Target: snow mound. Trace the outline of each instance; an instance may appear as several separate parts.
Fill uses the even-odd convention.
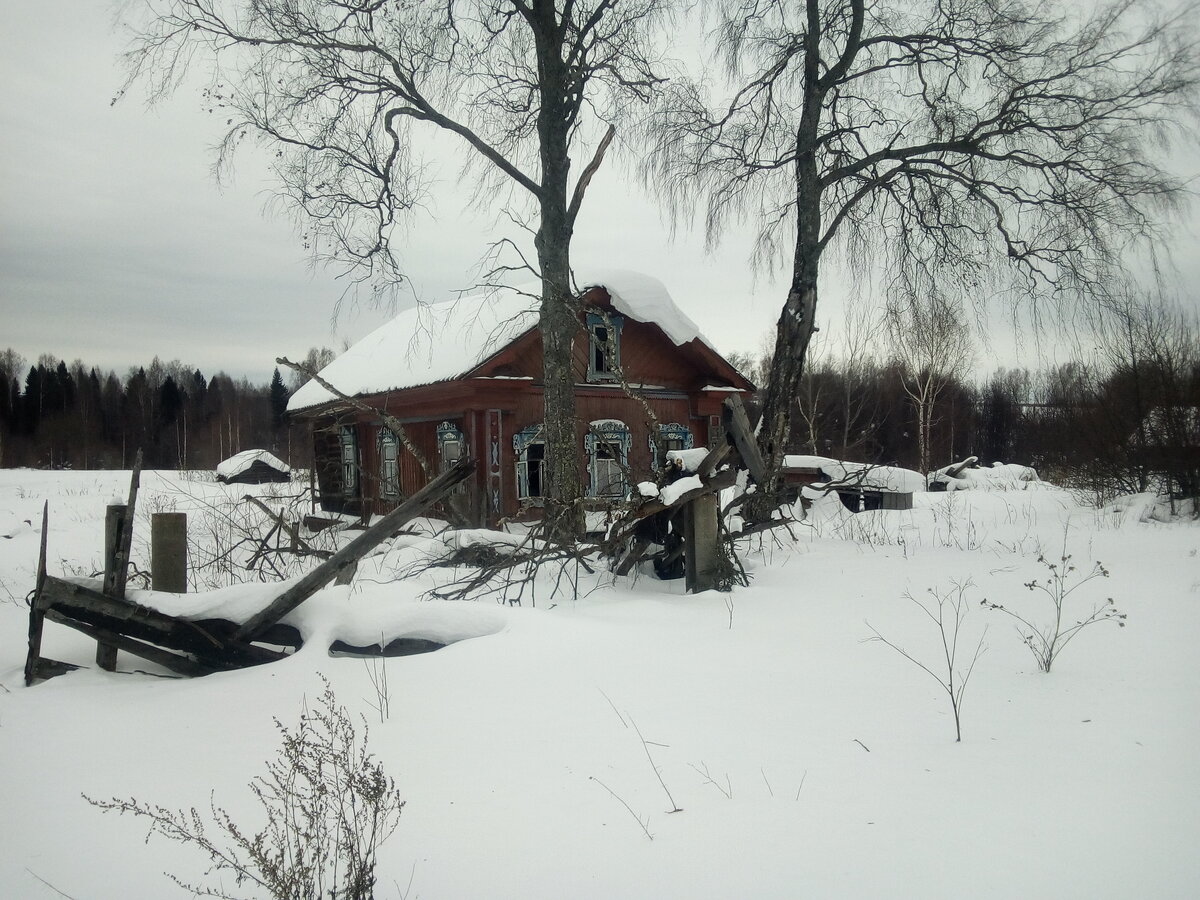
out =
[[[290,474],[290,467],[268,451],[252,449],[240,452],[220,463],[216,469],[216,476],[222,480],[229,480],[245,472],[256,462],[260,462],[284,474]]]
[[[940,469],[931,476],[931,480],[945,485],[947,491],[964,490],[1025,490],[1034,485],[1042,484],[1036,470],[1027,466],[1016,464],[1007,464],[996,462],[989,468],[965,468],[955,476],[947,475],[947,469]]]
[[[848,486],[893,493],[915,493],[925,491],[925,477],[918,472],[899,467],[840,461],[820,456],[798,455],[786,455],[784,459],[784,469],[801,469],[808,468],[820,470],[829,482],[846,482]]]

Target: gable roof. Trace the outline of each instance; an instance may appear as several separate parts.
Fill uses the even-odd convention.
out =
[[[425,304],[403,311],[349,348],[320,372],[322,378],[350,396],[421,386],[464,376],[537,325],[541,286],[537,283],[500,288],[436,304]],[[660,280],[642,274],[619,269],[585,273],[576,279],[581,291],[600,286],[606,289],[616,310],[634,320],[656,324],[677,347],[697,339],[715,355],[715,349],[700,335],[698,327],[677,306]],[[298,411],[333,401],[336,397],[312,379],[291,395],[288,411]]]

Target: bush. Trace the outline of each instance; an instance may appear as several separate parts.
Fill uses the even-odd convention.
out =
[[[266,813],[266,825],[252,835],[212,800],[209,823],[196,809],[174,810],[132,799],[85,800],[107,812],[128,813],[151,820],[148,837],[156,833],[174,841],[196,846],[208,855],[210,865],[204,874],[232,873],[236,888],[252,886],[279,900],[368,900],[374,896],[376,856],[379,846],[394,832],[404,804],[392,780],[367,749],[367,726],[363,719],[361,739],[345,709],[339,705],[327,680],[315,710],[304,712],[293,730],[274,720],[282,740],[277,756],[267,764],[267,772],[248,785]],[[197,895],[235,900],[240,896],[222,887],[194,886],[167,872],[176,883]]]

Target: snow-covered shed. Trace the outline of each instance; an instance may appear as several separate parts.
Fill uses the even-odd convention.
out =
[[[538,287],[506,288],[405,310],[357,343],[321,371],[320,376],[340,392],[394,416],[436,473],[467,453],[481,463],[456,504],[468,518],[481,523],[540,507],[543,495],[542,468],[545,459],[542,348],[538,324]],[[706,445],[720,434],[720,406],[730,392],[751,392],[754,386],[715,351],[656,278],[623,270],[576,274],[582,290],[579,330],[574,343],[578,445],[589,503],[600,507],[626,495],[630,485],[654,476],[670,450]],[[313,380],[299,389],[288,403],[292,417],[312,422],[317,481],[324,509],[367,514],[385,512],[428,480],[413,454],[372,415],[359,410]],[[648,424],[647,406],[657,421]]]
[[[840,461],[826,457],[805,455],[786,455],[783,462],[783,474],[785,482],[797,487],[811,486],[815,489],[834,489],[844,505],[853,512],[881,509],[911,509],[913,505],[913,494],[926,490],[925,479],[919,472],[899,467]]]
[[[282,483],[291,481],[291,471],[288,465],[266,450],[253,449],[240,452],[220,463],[216,469],[216,480],[222,483],[232,483],[253,484],[277,482]]]

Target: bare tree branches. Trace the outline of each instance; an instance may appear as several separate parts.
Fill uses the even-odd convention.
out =
[[[658,110],[645,172],[674,215],[703,211],[710,241],[732,222],[747,218],[759,224],[758,262],[788,259],[793,276],[781,317],[759,439],[765,453],[779,459],[813,327],[821,260],[827,251],[839,252],[851,270],[885,270],[893,294],[914,298],[939,291],[955,298],[1002,285],[1025,296],[1103,294],[1127,247],[1157,237],[1163,216],[1182,196],[1183,185],[1163,168],[1157,150],[1184,129],[1195,110],[1198,75],[1196,37],[1182,16],[1157,20],[1135,0],[1120,0],[1086,12],[1050,0],[1036,5],[969,0],[898,3],[863,0],[728,0],[715,34],[730,78],[741,85],[726,102],[712,105],[703,87],[687,80],[670,86]]]

